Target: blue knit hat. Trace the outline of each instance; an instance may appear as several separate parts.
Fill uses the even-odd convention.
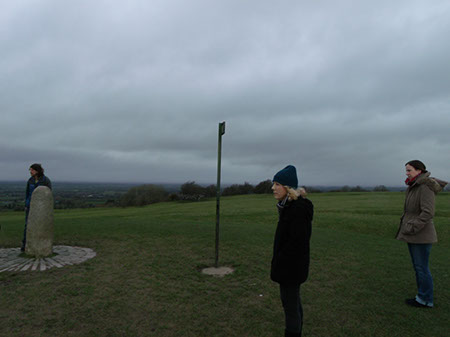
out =
[[[276,173],[273,179],[273,182],[276,182],[284,186],[288,186],[296,189],[298,186],[298,181],[297,176],[296,169],[293,165],[288,165],[283,169]]]

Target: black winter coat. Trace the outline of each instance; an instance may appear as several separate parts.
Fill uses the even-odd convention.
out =
[[[271,279],[276,282],[285,285],[297,285],[305,282],[308,276],[310,259],[310,244],[311,230],[313,215],[313,205],[311,201],[305,198],[300,197],[296,200],[288,201],[280,211],[279,218],[274,240],[273,255],[271,266]]]
[[[28,208],[30,207],[32,192],[39,186],[46,186],[52,189],[52,185],[50,179],[46,176],[44,175],[41,177],[36,181],[34,177],[29,178],[28,182],[27,183],[25,201],[25,207]]]

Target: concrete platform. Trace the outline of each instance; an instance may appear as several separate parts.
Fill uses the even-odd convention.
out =
[[[57,255],[51,257],[41,258],[22,257],[20,248],[0,248],[0,272],[15,271],[44,271],[53,268],[61,268],[68,265],[80,264],[81,263],[96,256],[95,251],[89,248],[65,246],[54,246],[53,253]]]

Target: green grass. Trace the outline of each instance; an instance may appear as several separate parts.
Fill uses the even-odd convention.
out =
[[[195,203],[162,203],[140,208],[113,208],[55,211],[55,245],[69,245],[93,248],[98,253],[96,257],[81,264],[42,272],[0,272],[0,336],[282,336],[284,318],[276,284],[270,281],[269,274],[273,238],[277,217],[275,202],[271,196],[252,195],[222,198],[221,217],[220,264],[235,268],[235,272],[220,279],[201,274],[201,268],[214,265],[215,200]],[[403,205],[403,193],[323,193],[310,195],[315,207],[312,242],[310,278],[301,288],[305,317],[304,336],[448,336],[448,313],[450,309],[450,299],[448,259],[450,255],[450,193],[438,194],[435,222],[440,242],[433,246],[431,261],[435,285],[435,308],[428,310],[409,308],[403,303],[404,299],[415,295],[415,279],[405,243],[394,240]],[[18,247],[23,229],[23,213],[0,213],[0,247]]]

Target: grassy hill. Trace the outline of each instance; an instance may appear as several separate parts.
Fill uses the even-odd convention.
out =
[[[162,203],[140,208],[115,208],[55,211],[55,245],[69,245],[93,248],[98,254],[95,258],[82,264],[41,272],[0,272],[0,336],[282,336],[284,320],[277,285],[269,280],[269,272],[273,238],[277,217],[274,199],[266,194],[222,198],[220,264],[233,267],[235,272],[220,279],[202,274],[201,269],[214,264],[215,200],[196,203]],[[394,240],[403,204],[403,193],[322,193],[310,195],[316,210],[313,226],[310,279],[301,287],[305,316],[304,336],[448,336],[448,313],[450,309],[449,271],[450,241],[450,193],[438,195],[435,221],[440,241],[432,249],[431,266],[435,282],[435,308],[428,310],[409,308],[403,303],[404,299],[415,295],[415,278],[405,243]],[[18,247],[23,229],[23,213],[0,213],[0,248]]]

